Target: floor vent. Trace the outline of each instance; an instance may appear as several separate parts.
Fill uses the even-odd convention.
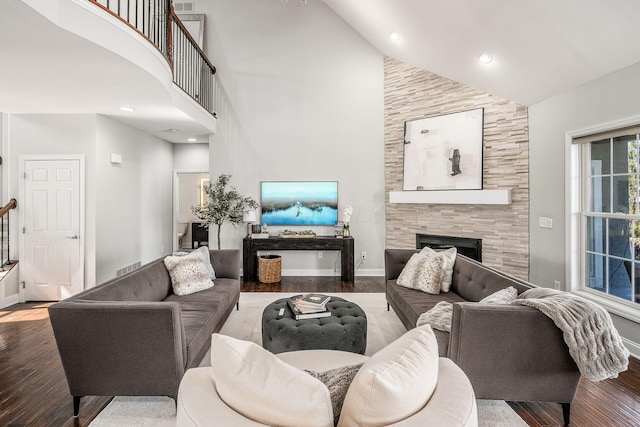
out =
[[[174,2],[174,11],[177,13],[191,13],[195,11],[195,3],[193,2]]]
[[[141,262],[139,261],[137,262],[117,270],[116,273],[116,277],[118,277],[133,271],[137,269],[141,266]]]

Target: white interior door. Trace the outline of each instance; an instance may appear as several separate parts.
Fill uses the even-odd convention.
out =
[[[24,300],[48,301],[59,300],[82,291],[84,286],[83,239],[81,232],[81,159],[63,159],[23,160],[23,178],[22,227],[23,241],[20,262],[20,271],[25,285]]]

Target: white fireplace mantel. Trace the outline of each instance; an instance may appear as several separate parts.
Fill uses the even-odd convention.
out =
[[[477,205],[507,205],[511,204],[511,189],[503,190],[454,190],[448,191],[444,190],[430,191],[393,191],[389,192],[389,202],[398,204],[402,203],[427,204],[454,204]]]

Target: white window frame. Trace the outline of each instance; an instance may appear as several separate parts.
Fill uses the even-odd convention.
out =
[[[615,130],[640,124],[640,115],[621,120],[602,124],[567,132],[565,136],[565,192],[566,196],[565,217],[565,247],[566,281],[569,291],[596,302],[612,313],[636,322],[640,322],[640,305],[584,286],[585,280],[584,254],[586,247],[586,240],[583,232],[586,222],[581,214],[583,202],[583,171],[588,170],[589,166],[581,157],[581,149],[580,144],[572,144],[573,139],[583,136]]]

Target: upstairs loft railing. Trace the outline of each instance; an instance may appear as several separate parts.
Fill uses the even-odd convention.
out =
[[[172,47],[173,59],[172,63],[173,69],[173,81],[210,113],[215,117],[214,102],[215,81],[214,76],[216,69],[210,62],[183,24],[172,11],[174,17],[171,21],[172,27]]]
[[[3,270],[5,266],[12,264],[12,263],[9,257],[10,247],[9,231],[10,227],[10,218],[9,211],[16,208],[17,204],[16,200],[13,197],[4,207],[0,208],[0,264]]]
[[[198,44],[188,32],[178,15],[174,12],[172,0],[87,0],[106,11],[124,22],[143,36],[159,50],[171,65],[173,73],[173,82],[215,117],[214,102],[215,81],[214,76],[216,70]]]

